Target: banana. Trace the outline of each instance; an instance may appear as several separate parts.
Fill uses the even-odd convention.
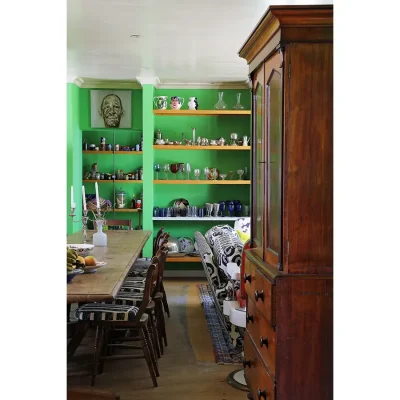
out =
[[[68,256],[72,257],[76,259],[78,256],[76,252],[72,249],[68,249],[67,252],[67,256]]]
[[[69,271],[73,271],[75,269],[74,266],[67,266],[67,270]]]
[[[70,257],[67,256],[67,262],[73,264],[77,263],[76,262],[76,259],[74,259]]]

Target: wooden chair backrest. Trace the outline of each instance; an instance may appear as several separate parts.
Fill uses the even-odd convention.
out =
[[[132,221],[129,219],[123,220],[125,219],[106,219],[104,225],[109,226],[128,226],[129,230],[132,230]],[[95,220],[94,223],[94,229],[97,229],[97,225]]]
[[[165,243],[159,251],[159,255],[158,257],[159,261],[158,276],[158,281],[157,285],[158,287],[157,291],[161,291],[161,286],[163,279],[164,270],[165,264],[167,257],[168,253],[168,249],[166,245]]]
[[[157,252],[163,245],[164,244],[166,244],[170,236],[171,235],[167,232],[166,232],[161,235],[160,235],[157,246],[156,250],[156,254]]]
[[[138,324],[142,316],[145,312],[151,298],[151,292],[154,285],[154,281],[153,279],[154,273],[156,268],[158,268],[158,262],[156,266],[153,262],[148,268],[146,278],[145,285],[143,293],[143,295],[140,306],[138,311],[133,322]]]
[[[165,227],[161,227],[157,233],[157,234],[153,242],[153,256],[155,256],[157,252],[158,248],[158,242],[160,237],[164,232]]]

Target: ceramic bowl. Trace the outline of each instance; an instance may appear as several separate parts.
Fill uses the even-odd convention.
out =
[[[67,247],[73,249],[77,252],[79,256],[85,257],[89,255],[93,249],[94,247],[94,245],[90,244],[68,244]]]
[[[85,266],[84,271],[84,273],[93,273],[97,271],[97,269],[102,267],[106,265],[108,263],[104,262],[97,262],[96,265],[90,266]]]
[[[68,272],[67,273],[67,283],[71,283],[71,282],[75,276],[80,275],[78,274],[82,274],[85,272],[81,269],[75,269],[75,270]]]

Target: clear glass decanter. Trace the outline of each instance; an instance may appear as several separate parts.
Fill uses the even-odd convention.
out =
[[[245,107],[241,105],[240,101],[241,93],[237,93],[237,102],[235,106],[234,105],[233,109],[238,110],[243,110],[244,108]]]
[[[93,234],[93,245],[97,247],[106,247],[107,245],[107,236],[103,231],[103,225],[105,221],[102,219],[97,219],[96,222],[97,228],[97,232]]]
[[[219,99],[217,103],[215,104],[214,108],[217,109],[226,109],[227,107],[226,103],[223,100],[223,92],[218,92]]]

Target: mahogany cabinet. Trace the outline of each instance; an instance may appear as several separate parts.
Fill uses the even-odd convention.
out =
[[[240,57],[245,58],[249,66],[253,95],[252,145],[252,222],[251,249],[246,251],[247,259],[244,279],[247,297],[247,326],[245,338],[245,375],[253,399],[300,400],[320,400],[333,399],[333,6],[321,5],[317,6],[271,6],[259,22],[239,52]]]

